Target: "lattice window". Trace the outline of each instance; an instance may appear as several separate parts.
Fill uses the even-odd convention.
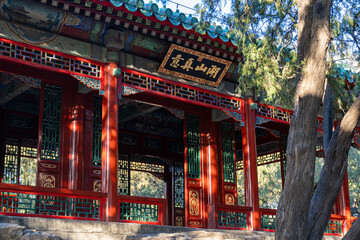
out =
[[[100,219],[99,214],[99,200],[80,198],[59,197],[42,195],[38,195],[21,193],[1,192],[0,195],[1,199],[0,204],[0,211],[8,213],[33,214],[64,216],[68,216],[88,218]]]
[[[5,152],[4,166],[4,170],[3,183],[7,183],[16,184],[18,183],[18,170],[19,160],[18,162],[19,156],[19,146],[20,142],[16,139],[6,139]]]
[[[169,140],[167,143],[168,151],[169,152],[173,153],[182,154],[184,153],[184,147],[182,142],[173,141]]]
[[[197,102],[203,105],[207,105],[221,109],[226,109],[234,111],[241,111],[242,107],[242,99],[237,99],[223,95],[214,94],[201,89],[188,87],[175,83],[173,83],[156,79],[146,76],[141,76],[140,74],[130,73],[126,72],[126,69],[123,69],[122,73],[123,77],[123,83],[124,83],[130,86],[140,87],[146,89],[163,94],[171,95],[171,96],[192,101]]]
[[[155,204],[147,204],[133,203],[121,202],[120,205],[120,220],[131,221],[152,222],[159,222],[159,206]]]
[[[134,146],[138,145],[137,144],[137,135],[135,134],[120,132],[119,133],[119,144]]]
[[[129,156],[126,154],[119,154],[118,167],[118,194],[121,195],[130,195],[130,184],[129,177],[130,179],[129,173],[130,175],[129,166],[130,166],[129,161]]]
[[[274,152],[276,153],[272,153],[260,156],[257,157],[257,164],[258,166],[267,164],[279,161],[281,160],[280,152]]]
[[[200,153],[200,140],[199,123],[199,119],[197,116],[191,115],[187,115],[187,145],[188,153],[187,151],[188,169],[188,177],[200,179],[201,177]]]
[[[261,218],[262,229],[271,230],[275,230],[275,227],[276,215],[271,215],[263,214],[262,213]]]
[[[160,150],[162,149],[162,140],[157,138],[148,137],[144,137],[144,147],[149,149]]]
[[[184,191],[184,163],[180,162],[175,162],[174,165],[174,174],[175,190],[174,188],[175,197],[174,195],[175,201],[175,207],[178,208],[184,208],[184,196],[185,198]]]
[[[0,56],[10,57],[15,59],[20,60],[33,64],[37,64],[49,67],[60,69],[74,73],[100,78],[102,77],[101,72],[101,66],[97,64],[91,63],[84,60],[78,60],[68,57],[63,56],[59,54],[49,53],[44,50],[38,50],[27,46],[27,47],[22,46],[16,43],[11,43],[0,40]]]
[[[95,166],[101,166],[101,159],[102,139],[102,97],[98,96],[94,96],[93,103],[93,128],[92,149],[92,165]]]
[[[22,129],[33,131],[35,128],[35,119],[32,117],[30,117],[22,115],[11,114],[7,114],[6,121],[7,128],[8,127]]]
[[[288,110],[284,109],[277,108],[265,105],[258,105],[257,113],[256,113],[257,115],[267,117],[267,118],[274,119],[286,122],[290,122],[291,116],[292,116],[292,112]]]
[[[222,143],[223,165],[223,178],[224,182],[229,183],[235,183],[235,157],[234,153],[235,149],[234,140],[234,128],[232,123],[228,122],[222,122],[221,126],[222,132]]]
[[[341,235],[342,233],[342,220],[329,220],[328,224],[326,228],[325,233],[333,234],[337,234]]]
[[[60,138],[61,117],[62,97],[62,88],[56,86],[46,85],[44,86],[43,107],[42,132],[41,151],[40,158],[44,160],[52,160],[57,161],[59,160]]]
[[[141,171],[157,173],[164,173],[165,169],[163,165],[149,163],[139,162],[131,162],[130,165],[130,169],[132,170]]]
[[[219,210],[218,213],[218,227],[230,228],[243,229],[247,229],[247,214],[242,212],[231,211]]]
[[[3,183],[19,184],[24,185],[31,185],[35,186],[36,182],[37,162],[37,152],[36,145],[36,141],[29,139],[23,139],[22,141],[19,139],[7,138],[5,146],[4,167],[3,173],[4,171]],[[27,146],[30,144],[31,146]]]
[[[20,169],[19,180],[19,184],[24,185],[29,185],[34,186],[36,185],[37,165],[37,148],[33,147],[25,146],[21,146],[20,153]]]

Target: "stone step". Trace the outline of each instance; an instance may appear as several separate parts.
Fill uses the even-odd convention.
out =
[[[213,229],[201,229],[182,227],[166,226],[150,225],[129,223],[109,222],[87,221],[41,218],[0,216],[0,223],[15,224],[22,226],[21,231],[25,229],[36,229],[36,232],[45,232],[54,236],[59,236],[65,240],[153,240],[231,240],[235,239],[244,240],[275,240],[274,232],[231,230]],[[57,240],[59,239],[41,238],[36,238],[37,233],[32,235],[27,238],[22,240]],[[323,239],[330,240],[337,240],[341,239],[340,237],[328,236]],[[0,239],[3,239],[0,234]]]

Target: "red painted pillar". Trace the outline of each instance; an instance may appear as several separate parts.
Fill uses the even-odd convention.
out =
[[[103,82],[105,93],[103,98],[102,109],[102,163],[101,167],[102,171],[102,192],[109,194],[103,209],[103,221],[118,221],[117,202],[117,196],[118,192],[117,185],[117,170],[118,148],[118,103],[119,85],[118,78],[114,75],[117,68],[117,64],[112,62],[107,64],[104,69],[104,80]]]
[[[206,222],[207,228],[214,229],[217,227],[216,216],[216,205],[218,202],[219,195],[218,184],[218,159],[217,152],[216,127],[216,123],[212,122],[211,113],[211,109],[206,109],[203,120],[203,126],[202,131],[204,131],[205,139],[203,147],[204,157],[204,166],[205,174],[204,178],[205,186],[205,192],[207,196],[206,200],[207,204],[205,213],[207,213],[207,220]]]
[[[70,119],[69,123],[70,135],[70,141],[69,146],[70,144],[69,155],[69,173],[68,188],[74,190],[82,190],[82,182],[83,178],[82,173],[83,166],[84,128],[84,108],[81,103],[81,99],[77,98],[77,104],[70,109]]]
[[[346,217],[346,219],[343,226],[343,234],[345,235],[349,230],[352,224],[351,219],[350,199],[349,196],[348,178],[348,174],[346,172],[344,179],[343,184],[340,190],[339,195],[337,200],[339,200],[340,214],[341,215]]]
[[[256,140],[255,128],[256,120],[256,116],[255,111],[251,109],[252,100],[247,98],[244,105],[245,111],[245,125],[242,129],[242,135],[244,167],[245,198],[246,206],[253,208],[250,215],[250,219],[249,230],[257,231],[261,229],[261,222],[259,204],[258,186],[257,173],[257,163]]]

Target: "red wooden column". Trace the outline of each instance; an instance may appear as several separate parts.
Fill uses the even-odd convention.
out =
[[[340,215],[347,217],[343,226],[343,233],[344,235],[348,232],[351,227],[352,224],[351,219],[350,200],[349,195],[348,178],[348,175],[346,172],[344,179],[343,184],[341,188],[338,196],[337,201],[339,201]]]
[[[242,129],[242,135],[244,167],[245,198],[246,206],[251,207],[252,209],[250,216],[249,230],[257,231],[261,229],[261,222],[259,204],[258,186],[257,173],[257,162],[256,141],[255,128],[256,120],[256,116],[255,111],[251,109],[252,100],[247,98],[244,105],[245,111],[245,125]]]
[[[69,189],[78,190],[82,190],[82,184],[83,178],[82,174],[83,164],[83,156],[84,150],[83,152],[84,142],[84,108],[81,103],[82,103],[81,99],[77,96],[76,101],[77,104],[70,109],[69,127],[70,131],[70,141],[69,146],[70,144],[69,155],[69,176],[68,185]]]
[[[204,136],[205,136],[203,148],[204,158],[204,169],[205,173],[204,175],[205,189],[206,199],[207,205],[205,213],[207,213],[207,220],[206,222],[207,228],[214,229],[217,227],[216,216],[216,204],[219,203],[218,177],[218,166],[217,149],[218,151],[216,136],[216,123],[212,121],[211,113],[211,109],[206,109],[204,112],[203,125],[200,129]]]
[[[103,84],[105,93],[103,98],[102,107],[102,162],[101,166],[102,172],[102,192],[109,194],[103,209],[103,214],[102,221],[118,221],[117,200],[118,191],[117,188],[117,170],[118,148],[118,103],[119,85],[118,78],[114,75],[117,75],[118,65],[112,62],[106,65],[104,69],[104,79]]]

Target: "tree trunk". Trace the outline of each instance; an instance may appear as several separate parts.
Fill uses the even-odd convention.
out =
[[[314,195],[311,201],[307,226],[308,239],[322,239],[322,237],[329,219],[335,202],[343,182],[344,177],[347,169],[347,164],[348,154],[352,139],[353,133],[357,124],[360,114],[360,97],[358,97],[346,114],[338,127],[333,134],[325,154],[326,157]]]
[[[331,0],[297,0],[299,17],[298,24],[298,63],[302,70],[297,75],[297,88],[295,98],[294,114],[291,120],[288,140],[287,153],[287,159],[288,163],[284,189],[281,196],[277,212],[276,221],[276,239],[302,240],[307,236],[306,231],[307,221],[310,204],[313,192],[313,184],[316,152],[315,145],[317,126],[317,116],[323,96],[325,76],[327,67],[326,59],[330,38],[329,24],[330,18]]]
[[[360,234],[360,217],[358,217],[354,223],[352,225],[350,229],[347,233],[342,240],[355,240],[359,238]]]
[[[324,152],[325,154],[332,136],[333,128],[333,107],[332,94],[331,87],[328,81],[327,80],[325,88],[325,92],[323,104],[323,144]]]

